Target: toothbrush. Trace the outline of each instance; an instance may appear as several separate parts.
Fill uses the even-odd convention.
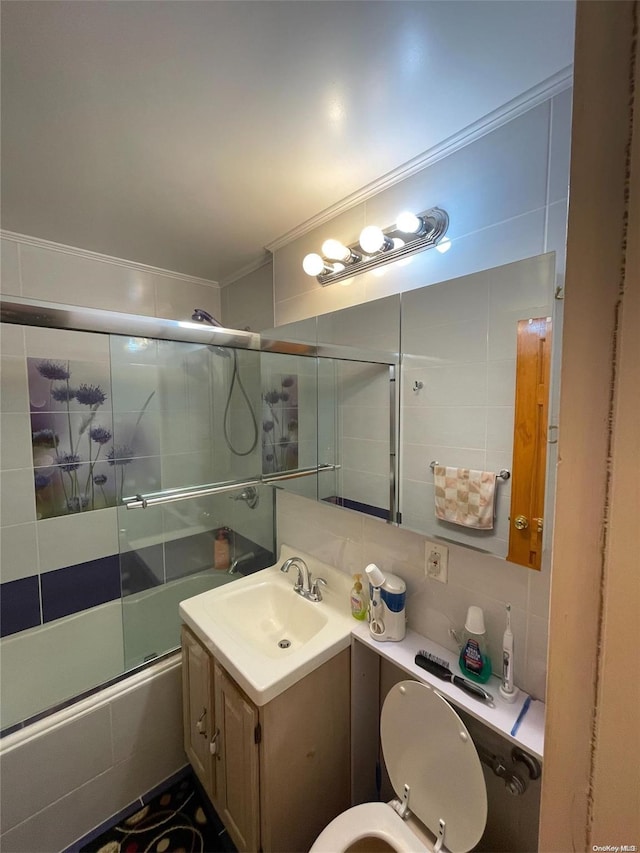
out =
[[[415,663],[440,679],[450,682],[474,697],[491,705],[493,704],[493,695],[475,683],[460,676],[453,674],[447,661],[440,658],[425,650],[420,650],[415,657]]]
[[[499,689],[500,694],[507,702],[511,702],[515,701],[518,691],[514,689],[513,674],[513,663],[514,641],[513,634],[511,628],[511,605],[506,603],[507,621],[506,628],[503,637],[503,663],[502,682]]]

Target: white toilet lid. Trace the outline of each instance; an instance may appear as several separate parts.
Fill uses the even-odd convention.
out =
[[[463,722],[450,705],[430,686],[413,681],[405,681],[395,685],[389,692],[382,708],[380,731],[386,767],[397,795],[402,800],[405,785],[409,785],[409,810],[438,837],[440,819],[445,821],[444,847],[453,853],[466,853],[478,843],[484,831],[487,815],[487,796],[482,767],[474,744]]]

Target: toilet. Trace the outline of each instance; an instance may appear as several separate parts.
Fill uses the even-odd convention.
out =
[[[450,705],[430,686],[413,681],[402,681],[389,691],[383,706],[380,723],[382,750],[390,779],[398,798],[388,803],[366,803],[352,807],[335,818],[320,834],[311,848],[310,853],[418,853],[422,851],[465,853],[477,845],[484,831],[487,817],[487,794],[481,763],[474,744],[463,722]]]

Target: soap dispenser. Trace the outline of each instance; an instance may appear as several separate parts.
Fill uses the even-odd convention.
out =
[[[477,606],[470,606],[468,610],[461,653],[460,652],[459,664],[463,673],[476,682],[483,683],[488,681],[492,672],[491,662],[487,650],[483,609]]]
[[[354,584],[351,590],[350,599],[351,613],[355,619],[362,621],[367,618],[367,605],[361,581],[362,574],[357,573],[353,575],[354,580]]]

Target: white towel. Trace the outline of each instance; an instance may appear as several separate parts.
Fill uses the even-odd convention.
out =
[[[492,530],[494,525],[496,473],[479,471],[462,468],[454,468],[436,465],[434,469],[435,516],[444,521],[480,530]]]

